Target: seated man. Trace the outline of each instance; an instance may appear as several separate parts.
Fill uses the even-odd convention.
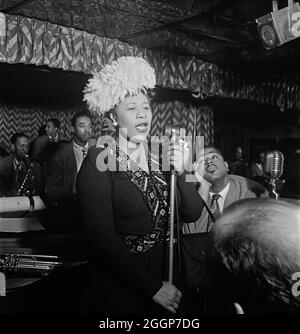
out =
[[[210,209],[216,220],[220,216],[225,208],[234,202],[245,198],[258,197],[267,197],[269,192],[261,185],[253,181],[241,176],[233,175],[228,175],[228,164],[224,159],[221,151],[213,147],[206,147],[200,156],[196,167],[196,171],[195,175],[197,180],[200,184],[199,193]],[[196,222],[190,223],[185,223],[183,226],[183,233],[199,233],[209,231],[213,222],[206,208],[204,208],[200,218]]]
[[[12,153],[8,156],[4,157],[0,159],[0,196],[20,196],[37,195],[42,192],[43,188],[40,166],[28,157],[29,144],[29,140],[28,136],[22,133],[16,133],[11,137]]]
[[[269,176],[266,175],[265,170],[265,165],[266,153],[263,151],[256,151],[254,154],[254,158],[250,166],[246,176],[255,181],[263,185],[264,187],[269,188]]]
[[[207,257],[207,263],[209,282],[209,312],[225,313],[229,312],[244,313],[300,313],[300,210],[299,205],[292,203],[270,199],[248,199],[232,204],[216,222],[211,230],[209,251]]]
[[[54,216],[52,220],[50,219],[49,224],[53,224],[54,222],[59,225],[57,227],[69,230],[73,228],[77,229],[78,217],[79,219],[76,191],[75,187],[77,175],[83,161],[91,145],[90,140],[92,132],[92,120],[90,114],[84,112],[80,112],[73,117],[71,122],[73,135],[73,140],[63,145],[52,157],[49,161],[46,173],[46,196],[44,200]]]
[[[234,149],[233,155],[231,160],[228,162],[229,168],[229,173],[231,174],[243,176],[246,176],[248,168],[247,163],[243,160],[242,155],[243,155],[243,151],[241,146],[236,146]]]

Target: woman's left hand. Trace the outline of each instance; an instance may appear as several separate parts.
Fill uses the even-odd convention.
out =
[[[189,160],[190,152],[187,143],[181,142],[183,143],[170,143],[167,153],[167,157],[169,162],[170,162],[170,166],[173,166],[175,171],[177,172],[179,176],[183,174],[187,166]]]

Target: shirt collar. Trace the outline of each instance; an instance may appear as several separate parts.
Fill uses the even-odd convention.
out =
[[[73,148],[77,150],[82,150],[83,148],[88,149],[89,144],[87,141],[86,145],[82,146],[78,145],[73,139]]]
[[[58,134],[54,137],[52,137],[47,135],[47,137],[48,137],[50,141],[54,142],[58,142]]]
[[[221,197],[222,199],[226,199],[225,198],[228,192],[229,188],[229,181],[226,186],[218,193]],[[213,194],[216,194],[210,191],[209,193],[211,198]]]
[[[15,170],[17,168],[21,165],[22,165],[22,161],[18,161],[14,155],[13,162]]]

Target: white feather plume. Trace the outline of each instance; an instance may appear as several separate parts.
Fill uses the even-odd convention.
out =
[[[146,93],[146,89],[154,89],[156,82],[156,80],[154,68],[144,59],[140,57],[129,56],[127,57],[122,57],[105,66],[99,73],[94,74],[93,78],[89,79],[87,84],[83,92],[84,96],[83,100],[87,102],[90,110],[95,111],[99,113],[103,113],[110,110],[122,101],[129,95],[135,95],[140,92]]]

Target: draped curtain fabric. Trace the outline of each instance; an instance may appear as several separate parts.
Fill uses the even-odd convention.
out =
[[[0,105],[0,145],[4,147],[8,150],[10,146],[10,139],[13,134],[17,132],[23,132],[29,136],[31,140],[37,137],[40,127],[50,118],[57,118],[61,123],[60,132],[61,138],[68,140],[72,138],[71,125],[71,118],[78,112],[87,110],[85,106],[79,106],[75,108],[43,107],[25,107],[13,105]],[[213,144],[213,110],[209,107],[196,107],[176,101],[161,103],[153,103],[152,107],[153,115],[151,136],[158,136],[163,135],[166,124],[171,123],[180,124],[186,131],[186,136],[193,136],[195,127],[195,135],[204,136],[205,145],[209,145]],[[96,139],[101,134],[102,124],[102,117],[93,114],[94,128],[93,135]]]
[[[41,65],[73,71],[78,71],[90,74],[101,69],[103,65],[121,56],[135,55],[144,57],[153,65],[156,71],[158,85],[176,89],[187,89],[191,91],[198,91],[200,97],[215,96],[249,99],[278,106],[283,109],[300,107],[300,95],[299,78],[295,75],[290,75],[280,80],[275,78],[270,80],[251,82],[240,75],[192,57],[186,57],[142,49],[119,41],[97,36],[86,32],[30,18],[12,15],[6,15],[6,33],[4,37],[0,37],[0,61],[8,63],[19,63]],[[173,101],[154,106],[153,125],[153,134],[161,134],[167,123],[177,123],[184,124],[188,134],[204,135],[205,144],[210,145],[213,141],[213,120],[212,111],[207,107],[200,107],[196,108],[190,105],[185,105],[181,102]],[[62,121],[64,137],[71,138],[70,125],[70,118],[77,110],[43,110],[39,108],[26,108],[2,106],[0,113],[0,120],[1,142],[8,146],[11,134],[17,130],[27,132],[32,139],[37,135],[38,127],[49,117],[55,116]],[[99,134],[101,120],[99,120],[94,133]]]
[[[10,144],[10,139],[13,134],[18,132],[22,132],[28,135],[31,141],[38,136],[39,130],[42,125],[44,125],[49,118],[57,118],[60,122],[60,134],[61,138],[68,140],[72,138],[71,125],[71,120],[74,114],[87,109],[83,107],[79,107],[68,109],[61,107],[54,108],[34,107],[27,107],[12,105],[0,105],[0,144],[9,151]],[[95,124],[94,129],[94,136],[97,136],[100,132],[101,124],[101,120],[95,117],[94,120]]]
[[[157,77],[157,83],[165,87],[198,91],[201,97],[216,96],[248,99],[277,106],[283,110],[289,108],[300,108],[300,98],[299,75],[293,74],[278,78],[249,80],[240,74],[193,57],[186,57],[144,49],[113,39],[102,37],[72,28],[65,27],[48,22],[14,15],[6,15],[6,35],[0,38],[0,62],[42,65],[73,71],[78,71],[90,74],[101,69],[103,65],[121,56],[141,56],[148,60],[156,69]]]
[[[209,106],[196,107],[179,101],[169,101],[171,102],[158,103],[160,104],[153,103],[153,110],[152,125],[151,136],[159,136],[164,134],[164,130],[167,124],[178,124],[186,130],[186,136],[204,136],[204,146],[213,145],[214,134],[213,129],[213,109]]]
[[[91,74],[101,69],[103,65],[121,56],[127,56],[131,55],[144,57],[154,66],[157,76],[157,84],[166,87],[180,89],[198,90],[205,96],[222,94],[222,73],[217,66],[192,57],[185,57],[143,49],[115,40],[97,36],[86,32],[30,18],[12,15],[6,15],[6,35],[0,38],[0,61],[8,63],[19,63],[41,65],[73,71],[78,71]],[[85,107],[69,109],[61,108],[47,108],[0,105],[0,130],[1,136],[0,143],[9,148],[11,134],[21,131],[29,135],[31,139],[35,138],[41,125],[45,123],[48,118],[56,117],[61,121],[61,134],[63,138],[70,139],[71,135],[70,121],[73,115]],[[213,139],[213,130],[212,111],[201,108],[195,108],[177,101],[155,104],[153,110],[153,135],[161,135],[166,123],[178,123],[185,127],[188,135],[192,135],[194,127],[197,135],[205,135],[205,143],[211,143]],[[94,136],[97,137],[100,133],[102,118],[96,117],[95,122]]]
[[[226,97],[240,99],[247,99],[259,102],[263,104],[267,104],[277,106],[283,111],[287,109],[300,109],[300,77],[298,73],[286,74],[276,78],[248,79],[238,73],[231,73],[228,71],[223,73],[224,87],[222,94]]]
[[[140,56],[145,58],[154,66],[157,76],[157,83],[165,87],[191,90],[200,89],[204,95],[214,95],[222,90],[222,82],[218,66],[193,57],[186,57],[144,49],[113,39],[102,37],[82,31],[30,18],[12,15],[6,15],[6,37],[0,37],[0,61],[10,63],[20,63],[40,65],[46,65],[50,67],[73,71],[78,71],[90,74],[101,69],[104,65],[121,56]]]

